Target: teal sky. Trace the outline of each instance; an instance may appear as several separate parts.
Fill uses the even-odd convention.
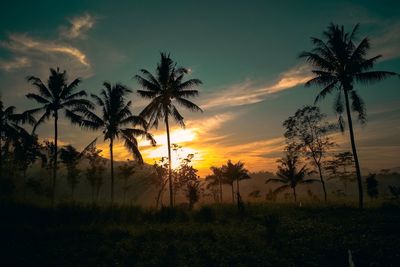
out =
[[[357,23],[361,24],[359,37],[370,36],[372,43],[371,56],[382,53],[384,58],[376,65],[376,69],[400,72],[400,1],[282,1],[273,4],[268,1],[33,1],[4,1],[0,4],[2,12],[0,27],[0,88],[3,100],[8,105],[16,105],[19,111],[36,106],[23,96],[32,88],[26,83],[25,76],[34,75],[46,79],[49,67],[59,67],[67,70],[71,78],[80,77],[84,79],[81,88],[93,93],[99,92],[103,81],[121,82],[134,89],[140,89],[132,78],[142,68],[153,71],[159,59],[159,52],[167,50],[178,64],[191,69],[191,77],[203,80],[200,97],[194,101],[203,107],[205,112],[201,114],[184,113],[188,124],[187,131],[194,135],[180,144],[199,152],[198,165],[205,170],[208,164],[217,164],[231,158],[235,160],[243,159],[251,170],[273,170],[282,148],[282,121],[304,105],[312,104],[319,88],[304,88],[303,83],[310,75],[309,69],[297,56],[300,52],[311,48],[310,36],[320,37],[323,31],[330,22],[342,24],[349,30]],[[368,124],[363,127],[356,125],[361,164],[369,169],[398,167],[400,151],[400,79],[393,78],[372,86],[356,85],[366,103],[369,116]],[[99,134],[85,132],[62,121],[60,138],[62,142],[82,147]],[[346,134],[334,136],[339,145],[336,150],[350,150]],[[328,98],[319,105],[333,119],[332,98]],[[47,123],[38,131],[42,138],[52,138],[51,123]],[[134,95],[135,111],[139,112],[146,102]],[[145,154],[152,163],[150,148],[144,146]],[[164,130],[161,126],[154,134],[162,136]],[[128,157],[121,148],[121,158]]]

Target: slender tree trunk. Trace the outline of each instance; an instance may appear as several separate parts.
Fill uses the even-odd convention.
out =
[[[174,196],[173,191],[172,170],[171,161],[172,163],[171,156],[171,151],[170,138],[169,125],[168,116],[166,112],[165,117],[165,119],[167,135],[168,155],[168,159],[169,163],[168,170],[168,174],[170,199],[170,207],[173,207],[174,205],[173,200]]]
[[[362,209],[363,207],[363,197],[362,178],[357,153],[354,135],[352,122],[351,113],[349,102],[348,92],[347,88],[344,88],[345,101],[346,105],[347,116],[348,120],[350,136],[351,145],[355,164],[357,179],[359,195],[359,208]]]
[[[71,186],[71,198],[73,202],[74,199],[74,186]]]
[[[111,204],[113,204],[114,200],[114,168],[113,151],[113,140],[111,137],[110,144],[110,152],[111,168],[111,200]]]
[[[295,187],[292,187],[294,198],[294,202],[297,203],[297,198],[296,191]]]
[[[219,194],[220,199],[220,203],[224,202],[223,201],[223,197],[222,193],[223,195],[222,188],[222,184],[220,176],[218,179],[219,179],[219,184],[220,196]]]
[[[57,172],[57,168],[58,140],[58,112],[56,109],[54,116],[54,156],[53,176],[52,187],[52,194],[51,205],[54,206],[55,200],[56,186]]]
[[[321,164],[319,163],[317,163],[317,167],[319,172],[320,179],[322,186],[324,194],[324,199],[326,203],[327,201],[327,193],[324,179],[323,178],[322,170],[321,168]]]
[[[232,195],[232,203],[235,203],[234,192],[234,188],[233,181],[231,185]]]

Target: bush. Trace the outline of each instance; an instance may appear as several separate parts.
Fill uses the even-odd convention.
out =
[[[216,219],[216,215],[214,211],[211,207],[206,206],[202,206],[198,211],[194,213],[194,217],[196,221],[203,223],[213,223]]]

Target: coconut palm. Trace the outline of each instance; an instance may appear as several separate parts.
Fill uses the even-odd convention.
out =
[[[40,112],[43,112],[36,124],[33,130],[33,133],[39,125],[53,117],[54,121],[54,143],[55,147],[54,152],[54,161],[52,181],[52,205],[54,202],[57,174],[58,132],[58,126],[59,112],[63,110],[66,118],[70,120],[73,123],[79,124],[80,116],[75,113],[77,109],[92,107],[92,103],[84,98],[86,94],[85,90],[76,91],[81,82],[80,78],[75,79],[70,83],[68,83],[68,77],[66,71],[60,71],[58,67],[56,70],[51,68],[50,71],[50,75],[47,82],[45,83],[39,78],[34,76],[30,76],[26,79],[37,89],[38,93],[28,93],[26,96],[27,98],[35,101],[41,105],[40,107],[27,111],[24,113],[33,115]]]
[[[193,89],[193,87],[200,85],[201,81],[197,79],[191,79],[183,81],[185,75],[189,73],[188,69],[180,67],[170,58],[169,54],[161,53],[161,60],[157,67],[155,76],[145,69],[140,70],[143,76],[137,75],[135,77],[143,90],[138,90],[138,94],[143,97],[152,100],[143,110],[140,115],[149,119],[149,127],[157,127],[160,120],[164,120],[167,133],[168,156],[169,162],[169,171],[168,175],[170,196],[170,206],[173,206],[173,187],[171,161],[170,129],[169,125],[171,117],[184,128],[184,118],[180,113],[175,105],[175,103],[192,111],[202,111],[200,107],[185,98],[198,96],[198,91]]]
[[[351,146],[354,158],[357,177],[359,196],[359,207],[363,208],[363,198],[362,179],[355,141],[351,111],[357,112],[360,123],[366,123],[366,109],[363,101],[354,87],[356,82],[365,84],[369,84],[383,80],[391,76],[396,75],[396,73],[387,71],[371,71],[376,61],[382,57],[381,55],[370,57],[365,57],[370,47],[370,42],[367,37],[363,38],[357,45],[355,39],[359,25],[357,24],[351,32],[345,32],[344,27],[331,23],[323,34],[327,41],[316,38],[311,38],[312,42],[315,47],[309,52],[302,52],[298,57],[303,58],[315,69],[312,71],[316,76],[304,84],[307,86],[324,86],[316,98],[316,102],[327,95],[336,91],[337,95],[334,107],[336,112],[340,115],[343,113],[345,105],[350,135]],[[343,129],[343,120],[341,115],[339,119],[342,131]]]
[[[300,184],[310,184],[315,182],[319,182],[319,180],[313,179],[305,179],[308,172],[306,165],[303,165],[299,170],[298,166],[300,162],[299,163],[299,158],[297,154],[289,149],[286,152],[286,156],[277,161],[280,165],[278,166],[278,170],[276,174],[279,178],[271,178],[266,181],[267,184],[271,182],[283,184],[274,190],[272,194],[277,194],[288,189],[292,189],[295,203],[296,201],[297,203],[296,186]]]
[[[118,83],[112,86],[109,82],[103,82],[104,87],[101,91],[99,96],[92,94],[92,97],[101,110],[101,115],[97,115],[94,111],[87,108],[79,110],[85,118],[82,121],[82,126],[91,130],[101,130],[104,136],[104,141],[108,140],[109,142],[111,169],[111,202],[114,202],[114,158],[113,149],[114,141],[121,138],[124,142],[125,146],[133,155],[139,163],[143,163],[143,159],[138,147],[137,137],[143,137],[150,141],[155,146],[155,141],[150,133],[147,132],[147,123],[143,117],[139,116],[133,115],[130,109],[132,102],[126,100],[126,94],[133,92],[124,85]],[[139,128],[130,128],[137,126]]]
[[[239,181],[242,180],[248,179],[252,178],[248,175],[248,170],[244,168],[244,163],[240,161],[236,163],[232,163],[231,160],[228,160],[227,164],[222,166],[222,171],[225,178],[226,183],[230,184],[232,189],[232,200],[234,203],[234,181],[236,181],[237,201],[239,206],[240,198],[240,194]]]

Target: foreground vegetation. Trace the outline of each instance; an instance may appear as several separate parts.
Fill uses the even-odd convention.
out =
[[[379,207],[360,210],[355,207],[316,205],[299,207],[292,205],[275,204],[271,205],[247,205],[240,213],[234,205],[204,206],[192,211],[181,208],[144,209],[139,207],[117,206],[108,207],[69,205],[58,206],[54,208],[44,208],[22,204],[4,203],[0,205],[1,218],[3,266],[194,266],[349,266],[348,249],[356,266],[398,266],[400,255],[398,248],[400,215],[399,203],[383,204]]]

